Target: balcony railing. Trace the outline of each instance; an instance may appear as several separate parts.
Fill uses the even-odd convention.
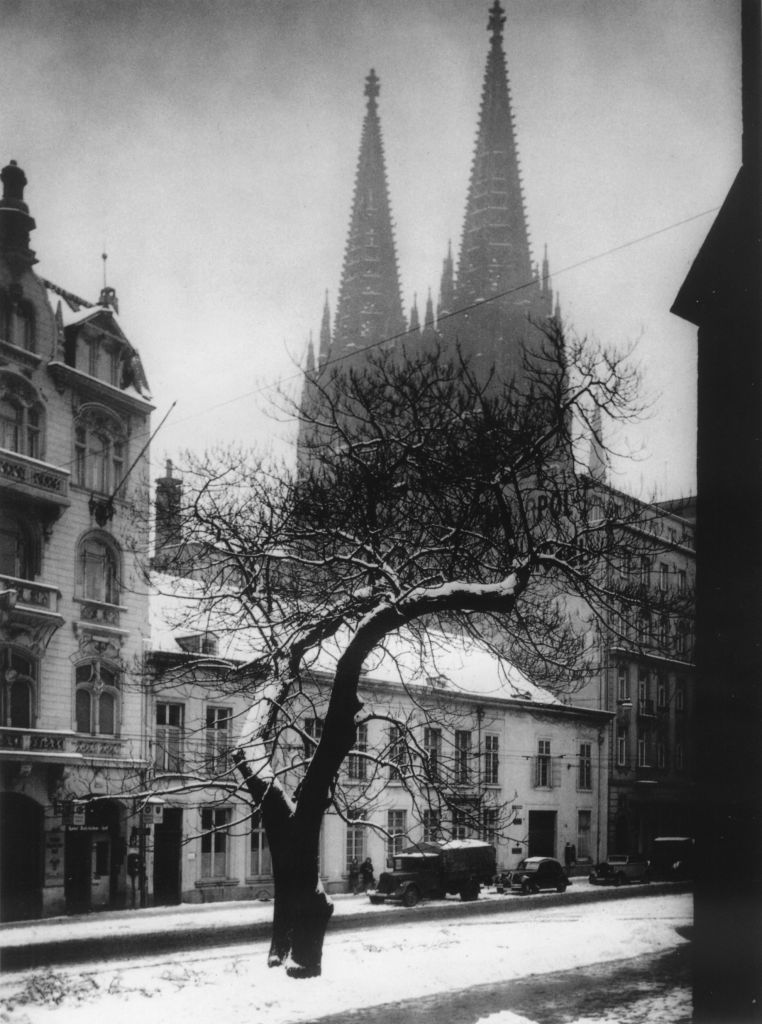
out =
[[[83,760],[119,758],[123,756],[123,741],[117,738],[78,735],[67,731],[47,731],[30,729],[0,728],[0,752],[22,753],[31,760],[40,755],[53,754],[76,755],[66,759],[75,760],[77,755]]]
[[[51,465],[6,449],[0,449],[0,487],[26,495],[44,503],[65,507],[70,504],[68,495],[69,471]]]
[[[44,648],[55,631],[62,625],[64,620],[58,611],[60,596],[60,591],[51,585],[0,574],[0,590],[10,590],[16,593],[16,603],[10,611],[10,623],[28,629],[34,641]]]

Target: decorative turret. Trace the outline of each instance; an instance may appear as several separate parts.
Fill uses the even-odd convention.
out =
[[[454,265],[451,240],[448,240],[448,251],[443,263],[443,267],[440,285],[440,295],[438,307],[438,320],[454,311]]]
[[[0,201],[0,253],[10,265],[14,272],[19,273],[37,263],[35,254],[30,247],[30,233],[35,227],[35,221],[29,214],[29,209],[23,197],[27,179],[25,173],[17,164],[15,160],[11,161],[0,173],[0,179],[3,185],[3,195]]]
[[[378,113],[379,79],[372,69],[366,80],[365,91],[367,106],[362,132],[350,223],[336,312],[332,356],[336,358],[405,332],[405,323],[401,299],[396,253],[386,174],[380,123]]]
[[[330,312],[328,296],[328,291],[326,291],[320,331],[318,359],[318,365],[321,369],[328,362],[331,356],[331,343]]]

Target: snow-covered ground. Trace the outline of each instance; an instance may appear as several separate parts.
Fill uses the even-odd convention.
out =
[[[670,950],[684,942],[675,929],[692,922],[692,900],[689,894],[673,894],[543,908],[538,900],[512,912],[414,923],[408,914],[382,928],[328,933],[321,978],[294,982],[279,970],[268,970],[265,963],[266,943],[184,953],[139,961],[111,962],[3,978],[0,1018],[5,1024],[59,1024],[70,1017],[78,1024],[154,1024],[190,1020],[197,1024],[286,1024],[314,1021],[327,1014],[442,993]],[[690,1018],[690,992],[681,988],[655,1005],[632,1006],[615,1024],[657,1024]],[[523,1024],[528,1019],[503,1011],[483,1018],[482,1024]]]

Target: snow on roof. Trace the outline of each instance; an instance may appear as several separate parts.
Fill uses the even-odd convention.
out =
[[[471,697],[522,700],[548,705],[560,705],[558,698],[530,681],[518,668],[474,640],[434,630],[426,630],[423,639],[415,637],[411,630],[400,630],[387,636],[365,661],[362,678],[366,684],[379,683],[426,687],[451,694]],[[213,634],[217,641],[217,657],[242,663],[255,659],[262,652],[262,637],[250,620],[244,620],[240,603],[233,594],[211,602],[204,598],[208,592],[201,581],[155,572],[151,574],[150,620],[152,650],[180,654],[186,648],[179,642],[191,636]],[[305,660],[305,668],[320,674],[333,675],[338,660],[352,635],[348,626],[314,650]]]
[[[515,666],[484,645],[469,638],[432,630],[427,631],[423,644],[404,629],[387,636],[365,661],[362,675],[369,681],[425,686],[482,698],[517,699],[556,705],[562,703],[548,691],[534,684]],[[339,655],[344,647],[340,639],[323,645],[307,663],[315,671],[333,672]]]

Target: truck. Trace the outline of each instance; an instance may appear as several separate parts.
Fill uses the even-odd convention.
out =
[[[369,893],[370,903],[377,904],[388,902],[400,903],[406,907],[413,907],[423,898],[443,898],[448,894],[459,894],[462,901],[472,901],[478,898],[481,885],[492,883],[496,872],[496,848],[485,842],[466,839],[437,843],[423,843],[411,846],[394,856],[392,869],[381,874],[377,888]]]

